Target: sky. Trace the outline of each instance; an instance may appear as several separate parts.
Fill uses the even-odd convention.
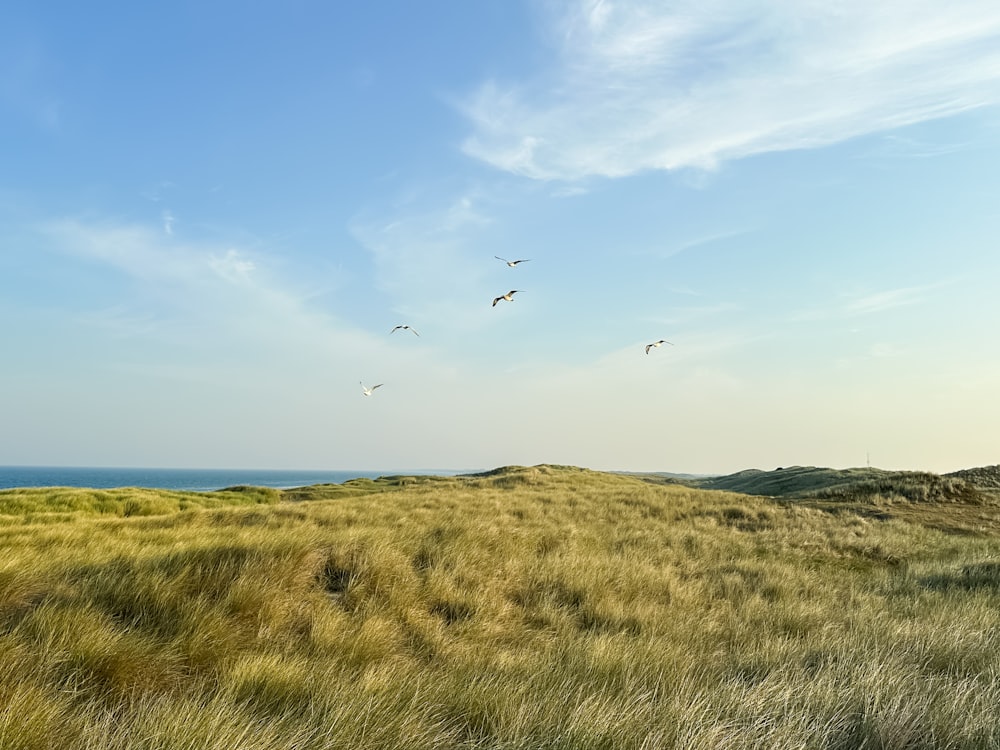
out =
[[[948,471],[1000,463],[1000,9],[995,0],[670,0],[378,0],[371,2],[184,0],[160,4],[13,0],[5,5],[0,47],[0,464],[366,470],[477,469],[553,462],[606,470],[718,473],[799,465]]]

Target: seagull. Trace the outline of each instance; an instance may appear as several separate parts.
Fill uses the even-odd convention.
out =
[[[409,325],[397,325],[389,332],[392,333],[396,330],[401,329],[412,331],[411,332],[419,337],[419,333]]]
[[[660,346],[665,343],[670,345],[674,345],[670,342],[665,340],[661,340],[645,345],[645,353],[648,355],[650,348],[656,348],[660,347]]]
[[[499,301],[503,300],[508,301],[512,301],[512,296],[516,293],[524,290],[512,290],[507,293],[498,297],[493,300],[492,305],[495,307]]]
[[[529,261],[531,259],[525,259],[515,260],[511,261],[500,257],[501,256],[493,256],[496,258],[501,260],[506,263],[506,265],[512,268],[516,266],[516,265],[520,263]]]
[[[375,390],[384,384],[379,384],[375,385],[370,388],[364,386],[363,382],[360,383],[364,396],[371,396]]]

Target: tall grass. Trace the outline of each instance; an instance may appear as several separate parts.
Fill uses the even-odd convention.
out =
[[[467,478],[390,478],[344,490],[334,486],[293,493],[281,504],[201,508],[132,517],[75,512],[56,523],[41,523],[37,508],[0,528],[0,748],[525,748],[1000,748],[1000,537],[990,531],[950,533],[930,523],[856,515],[567,468],[512,468]]]
[[[157,515],[197,508],[213,508],[247,504],[271,504],[279,502],[282,496],[281,491],[269,488],[240,486],[214,492],[199,493],[140,488],[95,489],[83,488],[24,488],[0,490],[0,519],[11,523],[10,516],[27,517],[27,521],[54,522],[65,520],[69,514],[104,514],[122,516],[136,516]]]

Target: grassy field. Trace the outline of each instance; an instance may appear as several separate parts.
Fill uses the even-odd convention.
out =
[[[1000,748],[1000,509],[988,503],[888,501],[874,505],[825,497],[793,501],[712,491],[566,467],[509,468],[473,477],[395,477],[281,492],[243,488],[202,495],[145,490],[0,492],[0,748],[254,750],[333,748],[623,749],[630,748]]]

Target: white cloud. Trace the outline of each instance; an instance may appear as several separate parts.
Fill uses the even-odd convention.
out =
[[[588,193],[588,189],[578,184],[576,185],[566,185],[559,187],[552,191],[551,195],[556,198],[569,198],[581,195],[584,195]]]
[[[666,4],[656,0],[580,1],[556,6],[563,13],[549,18],[557,57],[551,67],[531,80],[510,84],[486,81],[463,105],[475,129],[462,146],[467,153],[499,168],[539,179],[579,179],[589,175],[620,176],[651,169],[711,168],[721,162],[758,153],[818,146],[1000,102],[1000,6],[990,0],[958,0],[944,5],[936,0],[847,0],[835,4],[804,0],[687,0]]]
[[[845,312],[852,315],[861,315],[875,313],[902,306],[914,304],[921,300],[924,289],[920,288],[902,288],[873,293],[851,300],[845,307]]]
[[[214,254],[210,255],[208,261],[211,268],[222,278],[231,283],[245,284],[249,281],[251,273],[255,270],[256,266],[254,262],[246,259],[240,251],[231,248],[226,251],[224,256],[220,257]]]
[[[661,252],[661,257],[669,257],[692,249],[697,248],[749,234],[753,229],[733,229],[731,230],[723,230],[712,232],[683,241],[673,247],[667,248]]]
[[[802,321],[841,319],[870,315],[905,306],[919,305],[927,300],[930,292],[955,282],[952,279],[929,284],[842,295],[847,299],[830,307],[801,310],[792,314],[790,319]]]
[[[209,257],[194,247],[182,245],[138,225],[102,223],[87,223],[75,220],[60,220],[48,223],[42,229],[59,251],[108,265],[134,278],[166,284],[193,282],[202,276]]]
[[[873,149],[869,156],[886,159],[897,158],[909,159],[914,158],[931,158],[951,154],[969,149],[975,145],[967,142],[955,142],[941,143],[929,142],[896,134],[888,134],[883,138],[881,143]]]
[[[185,242],[177,239],[170,233],[160,233],[145,225],[107,222],[88,222],[72,219],[47,222],[41,229],[55,251],[80,258],[117,271],[148,286],[150,290],[163,290],[163,295],[179,300],[191,295],[218,296],[232,289],[234,298],[244,299],[245,290],[231,288],[251,286],[257,295],[275,300],[298,301],[311,296],[271,273],[261,274],[261,259],[270,271],[275,264],[269,263],[266,255],[252,256],[247,250],[234,247],[221,247],[212,243]]]
[[[165,362],[189,368],[207,382],[231,371],[234,362],[253,362],[258,369],[251,379],[259,381],[273,369],[279,379],[288,379],[290,368],[326,396],[326,389],[349,386],[343,397],[353,400],[357,379],[395,377],[395,383],[422,371],[444,378],[452,366],[425,336],[419,343],[388,337],[389,326],[369,332],[368,321],[358,322],[334,315],[313,304],[312,276],[301,282],[275,271],[288,266],[259,248],[252,255],[246,248],[179,241],[149,226],[62,220],[44,226],[51,251],[91,263],[102,276],[99,286],[81,290],[81,296],[73,300],[73,320],[109,339],[140,341],[144,354],[135,350],[119,364],[119,368],[157,372]],[[458,281],[444,261],[459,250],[446,245],[441,255],[421,258],[405,239],[406,220],[402,220],[384,246],[374,248],[377,260],[390,266],[401,257],[405,268],[418,268],[423,260],[431,264],[418,279],[440,278],[435,287],[445,298]],[[479,220],[473,206],[459,199],[444,212],[459,224]],[[395,283],[405,281],[388,267],[382,271]],[[418,285],[413,295],[417,299],[429,293]],[[463,315],[448,307],[448,321]],[[108,289],[114,297],[109,307]]]
[[[223,248],[207,243],[184,243],[147,226],[62,220],[49,223],[42,229],[55,252],[79,258],[93,264],[102,272],[113,269],[131,284],[114,286],[120,299],[114,310],[117,318],[143,320],[154,314],[163,324],[161,333],[169,336],[168,329],[186,332],[192,324],[210,327],[216,336],[223,332],[260,342],[268,338],[274,346],[289,346],[293,340],[321,340],[346,330],[328,317],[312,311],[304,304],[307,296],[286,280],[278,278],[244,250],[232,247]]]

